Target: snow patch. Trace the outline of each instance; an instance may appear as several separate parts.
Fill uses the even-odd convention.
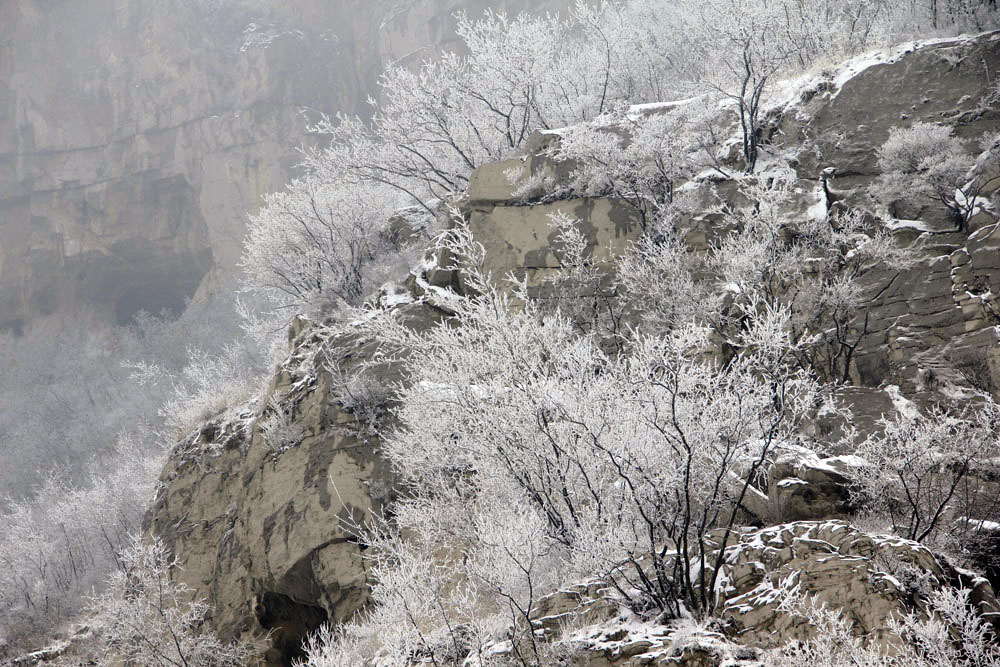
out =
[[[919,415],[919,410],[913,402],[903,396],[898,385],[887,385],[882,389],[890,398],[897,412],[904,417],[908,419],[916,419]]]
[[[891,231],[896,231],[909,230],[921,232],[932,232],[936,230],[925,222],[920,220],[890,219],[886,221],[885,226]]]
[[[809,219],[820,221],[826,220],[828,213],[828,209],[825,200],[821,200],[809,207],[806,212]]]

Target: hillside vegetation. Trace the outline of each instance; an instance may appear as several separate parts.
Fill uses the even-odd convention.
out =
[[[329,144],[304,152],[303,173],[252,217],[244,255],[244,292],[267,301],[223,354],[201,354],[182,371],[150,362],[132,364],[137,380],[171,390],[160,417],[171,446],[143,524],[144,539],[81,547],[49,526],[73,521],[83,536],[105,533],[113,508],[94,517],[72,508],[54,520],[44,499],[15,505],[3,519],[1,612],[13,638],[86,607],[87,627],[34,659],[73,664],[236,664],[381,665],[798,665],[995,665],[1000,657],[994,633],[1000,515],[1000,361],[994,281],[1000,281],[1000,108],[998,13],[992,2],[712,1],[579,4],[566,16],[460,18],[458,31],[467,48],[416,68],[388,67],[371,123],[344,116],[318,123]],[[287,353],[264,385],[237,355],[267,348],[267,335],[290,320]],[[81,591],[103,572],[96,552],[117,571],[101,594],[82,605]]]

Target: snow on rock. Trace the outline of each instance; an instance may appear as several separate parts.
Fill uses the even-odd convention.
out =
[[[957,37],[937,38],[908,42],[858,55],[842,63],[835,70],[825,69],[819,72],[813,72],[776,82],[765,111],[786,110],[793,106],[805,97],[809,97],[809,92],[823,90],[830,93],[834,99],[848,82],[872,67],[895,63],[905,56],[919,49],[951,43],[959,44],[977,39],[982,35],[967,35]]]
[[[415,299],[412,293],[402,286],[395,283],[390,282],[383,285],[380,289],[376,298],[378,306],[384,309],[391,308],[403,305],[414,303]]]
[[[768,497],[769,519],[773,521],[790,521],[837,518],[851,514],[851,487],[855,470],[868,464],[857,456],[843,456],[823,458],[811,450],[801,447],[786,447],[781,450],[772,465],[769,475]]]
[[[915,403],[904,397],[901,392],[899,387],[895,385],[888,385],[883,388],[885,393],[889,396],[897,412],[902,416],[909,419],[913,419],[919,416],[919,410]]]
[[[712,623],[702,623],[689,618],[675,619],[664,623],[642,618],[621,606],[610,588],[595,582],[561,590],[541,599],[532,613],[536,635],[563,647],[574,658],[571,664],[592,667],[637,667],[641,665],[681,667],[713,667],[751,665],[761,656],[759,651],[734,644]]]
[[[985,614],[997,610],[993,589],[986,580],[954,567],[918,543],[892,536],[868,534],[843,521],[793,521],[762,529],[743,528],[730,537],[716,591],[719,619],[701,622],[689,617],[666,620],[640,616],[625,608],[612,588],[595,581],[569,587],[541,598],[530,614],[537,638],[565,648],[571,664],[592,667],[636,667],[643,665],[682,667],[731,667],[759,665],[761,650],[808,638],[813,630],[797,609],[810,598],[836,611],[854,624],[855,631],[880,644],[894,639],[889,621],[921,610],[927,593],[945,586],[962,586],[972,589],[972,601]]]
[[[275,372],[260,402],[248,404],[238,419],[211,418],[175,448],[162,474],[163,485],[145,520],[145,529],[158,535],[186,564],[177,576],[214,607],[213,629],[224,638],[259,638],[267,633],[248,602],[256,593],[279,600],[286,620],[314,630],[322,621],[339,622],[349,618],[368,601],[367,571],[358,545],[340,520],[352,511],[381,511],[394,482],[393,474],[368,435],[365,410],[359,409],[343,387],[362,372],[378,387],[392,387],[399,381],[399,367],[389,363],[367,367],[376,346],[353,326],[339,333],[324,323],[296,317],[289,330],[290,353]],[[393,312],[406,326],[422,330],[438,322],[442,314],[413,293],[411,281],[385,287],[380,298],[382,307]],[[279,449],[269,440],[267,422],[277,405],[297,437]]]
[[[894,232],[903,231],[913,231],[922,233],[939,231],[934,227],[925,221],[917,220],[896,219],[890,218],[885,221],[885,227]]]
[[[894,635],[887,625],[889,620],[920,609],[920,596],[930,590],[959,584],[973,587],[975,603],[986,612],[997,608],[992,589],[984,580],[969,581],[968,576],[937,557],[921,544],[895,537],[868,534],[842,521],[809,521],[791,523],[745,532],[727,549],[725,563],[728,587],[721,592],[721,616],[728,636],[745,645],[770,647],[810,636],[811,627],[795,610],[797,601],[808,595],[854,622],[856,631],[876,642],[890,641]]]

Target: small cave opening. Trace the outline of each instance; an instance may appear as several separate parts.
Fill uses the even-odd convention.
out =
[[[286,595],[274,592],[265,592],[254,597],[253,611],[258,624],[269,635],[271,648],[267,654],[267,664],[285,667],[292,667],[294,661],[306,659],[304,643],[309,634],[319,629],[329,618],[327,612],[322,607],[298,602]]]

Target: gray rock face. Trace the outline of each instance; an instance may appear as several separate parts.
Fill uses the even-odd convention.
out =
[[[298,158],[294,150],[308,140],[302,111],[365,113],[384,59],[417,63],[441,46],[456,48],[453,12],[462,7],[475,16],[488,5],[511,11],[556,7],[560,3],[418,0],[400,5],[386,0],[303,0],[284,4],[259,0],[77,0],[72,1],[20,0],[0,5],[4,39],[0,46],[0,329],[19,329],[32,318],[83,303],[124,322],[139,310],[180,309],[205,279],[230,274],[240,254],[246,213],[257,208],[262,194],[284,187]]]
[[[392,474],[380,457],[361,408],[348,409],[335,398],[345,376],[353,372],[358,358],[369,357],[372,351],[357,340],[319,341],[312,327],[305,327],[293,340],[291,354],[271,382],[262,405],[249,405],[226,420],[210,420],[178,445],[160,479],[164,484],[147,517],[144,528],[158,535],[186,564],[180,576],[214,607],[212,626],[224,638],[260,636],[279,627],[284,631],[273,634],[269,665],[296,657],[300,638],[325,622],[345,621],[367,601],[367,577],[360,546],[350,528],[373,512],[380,512],[393,491]],[[425,326],[437,316],[430,307],[401,305],[399,314],[416,327]],[[398,380],[391,368],[376,379],[386,385]],[[297,629],[290,638],[288,628]]]
[[[727,549],[724,594],[721,617],[727,625],[727,634],[743,644],[761,647],[775,646],[793,639],[807,639],[811,630],[803,619],[780,608],[789,595],[811,596],[831,609],[843,610],[844,617],[852,620],[858,632],[874,641],[884,641],[893,635],[886,626],[887,620],[918,610],[917,586],[932,590],[945,586],[964,585],[973,589],[973,598],[983,612],[992,613],[998,609],[992,586],[983,578],[972,578],[941,560],[920,544],[893,537],[869,535],[841,521],[789,523],[745,533],[737,544]]]
[[[847,517],[852,513],[851,490],[855,469],[867,463],[855,456],[821,458],[811,451],[802,448],[781,451],[768,473],[768,521],[777,524],[794,521]]]
[[[985,100],[989,91],[984,72],[1000,66],[1000,33],[993,33],[976,40],[945,41],[917,49],[905,47],[881,53],[891,61],[875,64],[849,78],[842,86],[828,85],[806,91],[793,113],[784,115],[778,126],[782,133],[781,144],[803,146],[796,168],[801,177],[818,178],[821,170],[828,167],[837,168],[836,187],[842,190],[877,173],[875,149],[885,142],[892,126],[906,126],[917,121],[946,123],[953,126],[957,135],[963,138],[976,138],[997,127],[997,111]],[[807,117],[809,128],[801,121]]]
[[[519,206],[507,201],[491,206],[473,205],[466,211],[471,229],[477,240],[488,248],[485,268],[496,279],[501,280],[511,271],[519,278],[527,279],[529,287],[538,286],[545,278],[555,275],[562,267],[556,241],[557,231],[552,225],[552,216],[561,212],[579,221],[579,228],[589,241],[585,251],[589,259],[610,268],[612,260],[627,250],[629,243],[638,239],[640,228],[637,212],[624,201],[602,198],[592,199],[569,199],[547,204]]]
[[[913,269],[871,276],[869,289],[878,296],[871,309],[868,339],[857,350],[850,378],[855,384],[874,387],[884,383],[897,385],[916,400],[941,400],[941,390],[963,385],[994,392],[995,363],[987,360],[995,356],[997,313],[992,287],[1000,284],[996,217],[985,211],[970,224],[970,234],[958,233],[942,212],[926,205],[919,211],[921,221],[901,221],[892,231],[902,243],[919,245],[926,259]],[[866,204],[865,190],[877,178],[876,150],[888,137],[890,129],[922,122],[947,124],[967,143],[970,169],[975,165],[981,138],[1000,129],[1000,115],[982,71],[1000,66],[1000,32],[970,40],[947,41],[915,49],[898,49],[888,62],[866,67],[839,86],[829,83],[807,91],[792,109],[775,117],[775,141],[783,148],[795,147],[795,168],[800,179],[818,179],[824,169],[834,168],[837,176],[829,182],[839,201],[852,206]],[[983,195],[990,196],[1000,183],[987,177]],[[862,400],[857,404],[863,420],[871,417]]]

